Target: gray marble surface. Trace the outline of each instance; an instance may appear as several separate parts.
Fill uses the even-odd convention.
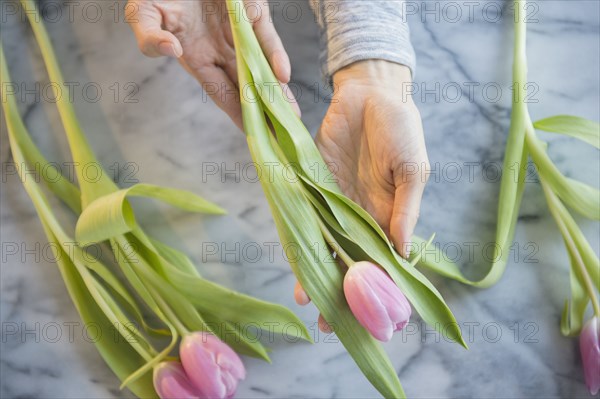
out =
[[[76,3],[73,23],[66,15],[48,26],[67,80],[81,84],[75,90],[76,108],[96,152],[109,171],[120,167],[120,179],[125,186],[135,180],[193,190],[224,206],[230,215],[217,219],[185,215],[166,207],[136,201],[137,217],[150,232],[192,255],[204,275],[230,287],[291,307],[315,333],[316,309],[297,307],[292,298],[294,278],[277,247],[271,259],[268,249],[278,238],[262,190],[246,167],[251,160],[242,134],[205,96],[199,86],[171,59],[144,59],[121,16],[115,21],[112,1]],[[462,326],[471,349],[467,351],[440,338],[417,319],[385,346],[409,396],[419,398],[512,398],[587,397],[576,340],[562,337],[559,331],[560,310],[569,293],[567,256],[559,234],[547,210],[539,185],[532,181],[527,188],[508,270],[498,286],[483,291],[433,277]],[[409,19],[418,60],[416,101],[423,117],[429,153],[434,170],[424,197],[418,234],[437,232],[436,243],[474,275],[487,267],[484,247],[493,241],[499,185],[496,174],[503,155],[510,110],[512,28],[510,2],[473,2],[473,20],[466,2],[440,2],[412,2],[417,11]],[[3,167],[0,200],[2,254],[0,304],[2,331],[0,365],[2,398],[98,398],[129,397],[89,342],[55,265],[44,253],[45,238],[31,203],[17,178],[4,168],[11,158],[3,123],[0,153]],[[534,119],[567,112],[599,121],[599,2],[594,1],[548,1],[533,3],[529,36],[530,81],[538,88],[530,108]],[[249,376],[239,387],[238,398],[274,397],[361,398],[378,396],[334,337],[316,334],[317,344],[291,344],[278,339],[271,343],[273,364],[245,358]],[[30,88],[39,81],[41,99],[26,94],[20,104],[28,127],[50,159],[67,163],[67,149],[56,108],[43,94],[48,80],[28,26],[3,8],[2,39],[14,80]],[[303,18],[295,22],[291,7],[285,19],[284,2],[275,7],[275,21],[292,59],[294,80],[303,91],[300,103],[308,129],[315,132],[328,105],[314,87],[322,86],[317,63],[317,28],[305,2],[300,2]],[[565,137],[542,135],[550,142],[549,152],[564,173],[598,187],[600,163],[598,151]],[[598,254],[600,233],[597,223],[581,221],[581,226]],[[84,96],[83,85],[92,82],[103,90],[101,98],[93,103],[93,86]],[[99,5],[103,15],[94,23],[95,8],[83,9],[87,3]],[[244,248],[261,247],[260,260]],[[421,97],[424,89],[437,90],[440,98],[431,93]],[[65,221],[73,222],[70,214],[60,207]],[[470,99],[467,87],[477,81]],[[218,246],[218,251],[208,251],[207,244]],[[472,260],[468,246],[476,246]],[[458,19],[452,4],[463,13]]]

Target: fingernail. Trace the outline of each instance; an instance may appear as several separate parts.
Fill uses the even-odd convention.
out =
[[[176,46],[171,42],[165,41],[166,42],[161,42],[159,45],[159,50],[162,55],[171,57],[178,58],[182,55],[182,50]]]

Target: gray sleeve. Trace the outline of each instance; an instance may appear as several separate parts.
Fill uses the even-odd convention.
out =
[[[309,0],[320,29],[320,58],[322,73],[326,81],[330,82],[333,74],[340,69],[357,61],[369,59],[378,59],[390,61],[408,66],[414,77],[415,55],[410,40],[409,28],[404,15],[404,0]]]

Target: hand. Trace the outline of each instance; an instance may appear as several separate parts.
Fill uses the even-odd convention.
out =
[[[380,60],[370,60],[355,63],[337,72],[334,76],[335,93],[316,139],[317,145],[325,161],[331,164],[341,190],[350,198],[367,210],[381,226],[402,256],[407,257],[410,242],[419,214],[420,204],[428,175],[429,166],[420,115],[410,96],[404,94],[411,79],[410,70],[405,66]],[[295,300],[301,305],[310,301],[298,283],[295,289]],[[320,316],[318,325],[323,328],[326,323]]]
[[[420,115],[410,96],[403,94],[411,81],[410,70],[403,65],[377,60],[370,60],[353,64],[337,72],[334,76],[335,95],[316,139],[317,145],[325,161],[333,165],[335,175],[343,193],[359,204],[369,212],[389,236],[395,247],[403,257],[408,256],[407,250],[419,215],[420,204],[428,175],[429,166]]]
[[[127,19],[137,39],[140,50],[149,57],[168,56],[178,58],[180,63],[191,75],[195,77],[217,105],[228,114],[238,127],[242,128],[241,105],[240,107],[236,59],[233,39],[229,21],[229,14],[224,0],[129,0],[126,10]],[[277,78],[283,85],[290,81],[291,69],[289,58],[271,20],[266,2],[245,0],[246,10],[260,44]]]

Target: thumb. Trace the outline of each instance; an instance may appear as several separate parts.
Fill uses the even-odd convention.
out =
[[[419,216],[421,201],[425,186],[426,179],[419,176],[410,176],[410,178],[403,176],[396,177],[396,185],[393,209],[390,225],[390,233],[393,244],[402,257],[407,258],[410,254],[411,239]]]
[[[134,33],[141,51],[145,55],[151,57],[167,56],[177,58],[183,56],[183,50],[181,44],[175,35],[161,28],[162,22],[162,15],[159,10],[152,6],[150,2],[140,1],[130,1],[129,4],[134,4],[136,12],[130,12],[127,16],[127,21]]]

